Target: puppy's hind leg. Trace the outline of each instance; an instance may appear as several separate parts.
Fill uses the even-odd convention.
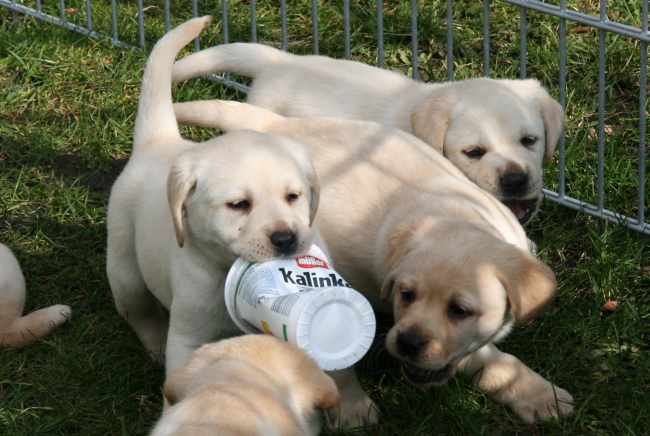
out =
[[[118,313],[125,318],[135,332],[152,359],[161,364],[165,364],[165,351],[168,329],[167,316],[158,300],[148,289],[137,265],[134,250],[120,250],[113,249],[109,246],[107,260],[107,270],[110,286],[116,305]],[[125,251],[132,252],[127,254]]]

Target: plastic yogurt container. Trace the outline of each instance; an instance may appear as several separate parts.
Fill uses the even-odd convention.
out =
[[[230,270],[225,283],[225,299],[229,314],[238,327],[245,333],[267,333],[298,345],[317,361],[321,369],[330,371],[343,369],[353,365],[365,355],[374,339],[376,322],[373,310],[366,298],[354,289],[337,273],[329,266],[327,258],[317,246],[313,245],[308,254],[299,258],[282,259],[261,263],[252,263],[242,258],[237,259]]]

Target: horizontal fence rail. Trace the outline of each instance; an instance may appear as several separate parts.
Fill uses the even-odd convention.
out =
[[[594,204],[567,196],[566,145],[564,135],[560,140],[558,147],[559,160],[557,192],[544,189],[545,196],[552,201],[576,210],[617,223],[621,223],[641,233],[650,234],[650,226],[645,215],[646,204],[647,94],[648,45],[650,38],[648,27],[648,0],[641,0],[641,23],[637,26],[623,24],[609,19],[607,0],[600,0],[599,17],[567,9],[567,0],[559,0],[559,6],[536,0],[494,0],[494,3],[505,3],[520,7],[519,29],[520,55],[519,64],[520,78],[527,78],[528,34],[528,22],[529,10],[559,18],[558,77],[559,102],[565,108],[567,103],[567,22],[575,23],[599,31],[598,109],[597,180],[597,200]],[[636,217],[627,216],[605,208],[605,151],[607,146],[605,130],[606,122],[607,51],[606,46],[608,35],[619,35],[639,43],[640,47],[638,114],[638,195],[636,208],[638,212]],[[97,39],[108,39],[116,46],[145,51],[145,10],[142,0],[137,0],[138,20],[138,41],[136,45],[122,41],[119,36],[118,13],[118,4],[116,0],[110,0],[112,35],[104,35],[93,30],[93,9],[91,0],[85,0],[86,25],[74,24],[67,20],[66,0],[60,0],[59,17],[42,12],[41,0],[36,0],[36,8],[27,7],[15,0],[0,0],[0,5],[11,10],[15,14],[24,14]],[[454,81],[454,0],[447,0],[446,18],[447,22],[446,43],[447,80]],[[483,75],[490,78],[491,0],[483,0]],[[410,0],[411,16],[411,38],[412,62],[410,70],[413,78],[419,80],[418,37],[418,19],[419,5],[417,0]],[[378,0],[376,9],[377,31],[377,63],[380,68],[385,68],[384,3]],[[351,39],[350,0],[343,0],[344,58],[351,59]],[[312,32],[313,37],[312,48],[314,54],[320,54],[319,2],[313,0],[311,9],[313,25]],[[289,46],[287,24],[287,0],[280,1],[281,26],[281,48],[286,51]],[[228,26],[228,0],[222,0],[220,5],[224,43],[232,42]],[[250,87],[231,79],[228,73],[223,76],[210,74],[209,78],[247,93]],[[251,26],[251,42],[258,42],[257,1],[250,0]],[[168,32],[171,25],[170,0],[164,0],[165,27]],[[192,0],[192,15],[199,16],[198,0]],[[200,50],[200,40],[196,38],[195,49]]]

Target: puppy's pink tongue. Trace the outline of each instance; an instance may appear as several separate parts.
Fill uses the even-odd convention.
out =
[[[521,219],[526,216],[528,210],[522,206],[522,202],[521,201],[513,200],[505,200],[507,201],[503,201],[503,202],[513,213],[517,218],[517,219]]]

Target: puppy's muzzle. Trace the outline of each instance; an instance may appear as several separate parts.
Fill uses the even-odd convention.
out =
[[[407,331],[399,333],[396,339],[396,349],[400,356],[407,359],[415,359],[419,357],[426,348],[429,342],[420,335]]]
[[[524,172],[506,172],[500,178],[500,185],[503,196],[508,197],[519,197],[525,195],[527,191],[529,180],[528,174]]]
[[[297,242],[298,238],[294,230],[286,230],[284,231],[277,231],[273,232],[270,236],[270,240],[277,254],[281,256],[287,256],[292,254],[296,252],[298,246]]]

